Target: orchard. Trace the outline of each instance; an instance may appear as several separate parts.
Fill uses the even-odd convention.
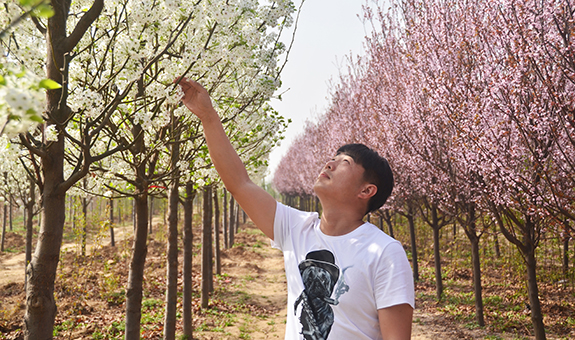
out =
[[[371,146],[390,161],[395,175],[395,186],[391,201],[378,214],[386,221],[409,225],[403,244],[410,244],[415,281],[420,280],[416,254],[426,253],[416,241],[423,230],[413,227],[414,218],[420,228],[430,228],[433,235],[434,280],[437,300],[446,299],[442,254],[454,250],[440,244],[445,238],[444,226],[453,225],[453,239],[460,231],[466,236],[473,291],[475,322],[480,328],[486,324],[482,282],[482,264],[492,263],[481,257],[480,246],[489,247],[486,237],[503,237],[515,248],[521,260],[521,267],[501,267],[501,271],[512,271],[525,285],[524,303],[528,308],[532,325],[528,333],[538,339],[545,339],[544,313],[540,299],[553,299],[540,293],[538,284],[570,284],[572,288],[563,290],[554,298],[569,299],[568,308],[573,311],[573,252],[568,248],[572,240],[574,221],[575,125],[573,52],[573,3],[569,1],[408,1],[368,6],[363,14],[367,24],[374,29],[365,42],[366,54],[349,62],[348,71],[331,94],[332,102],[325,115],[316,124],[310,124],[294,143],[275,173],[274,185],[286,197],[298,197],[304,202],[313,195],[311,189],[317,172],[343,143],[360,142]],[[554,259],[557,270],[541,272],[546,253],[551,251],[561,254]]]
[[[221,260],[238,245],[235,237],[247,217],[222,184],[212,164],[200,120],[181,104],[182,93],[178,84],[182,76],[197,80],[208,90],[227,134],[254,182],[263,184],[270,151],[278,146],[290,121],[269,104],[280,86],[280,76],[289,54],[288,33],[302,10],[291,1],[210,0],[123,1],[3,0],[0,18],[0,195],[3,202],[2,253],[6,234],[16,233],[11,222],[18,220],[25,235],[24,312],[19,326],[12,329],[8,309],[2,313],[0,338],[48,339],[61,337],[58,298],[70,283],[63,262],[90,278],[89,264],[102,263],[101,294],[111,305],[123,307],[123,318],[101,338],[188,338],[205,327],[193,322],[195,313],[215,313],[216,296],[227,281]],[[453,1],[392,0],[385,2],[367,1],[362,14],[365,26],[370,28],[364,42],[365,55],[351,57],[330,96],[330,105],[317,122],[308,122],[277,167],[272,187],[284,203],[305,210],[322,212],[312,188],[319,173],[341,144],[364,143],[389,160],[396,184],[388,203],[366,218],[403,244],[412,266],[418,304],[474,328],[542,340],[549,336],[565,339],[575,336],[575,275],[572,237],[575,233],[575,25],[573,0]],[[102,255],[122,246],[116,233],[119,225],[129,225],[129,248],[125,247],[122,288],[112,279],[110,266],[122,261]],[[161,281],[162,301],[149,303],[149,247],[166,271]],[[154,336],[142,327],[151,307],[163,312]],[[494,292],[511,292],[508,305],[496,299]],[[464,291],[467,302],[454,303],[456,291]],[[62,244],[76,244],[73,260]],[[200,272],[191,264],[194,257],[202,263]],[[153,247],[160,238],[164,251]],[[105,243],[107,252],[93,251]],[[163,224],[152,223],[162,214]]]

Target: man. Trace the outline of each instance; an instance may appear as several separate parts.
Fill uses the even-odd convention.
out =
[[[360,144],[345,145],[323,168],[314,186],[314,190],[322,205],[322,215],[319,219],[317,213],[302,212],[277,202],[264,190],[251,181],[243,164],[230,143],[207,92],[199,83],[184,78],[179,81],[184,93],[182,101],[201,121],[212,161],[226,187],[259,229],[273,241],[274,246],[283,251],[288,288],[288,312],[285,339],[369,339],[402,340],[410,339],[414,300],[414,294],[411,268],[401,244],[369,223],[364,223],[363,218],[368,212],[376,210],[387,200],[393,186],[393,178],[386,160],[370,149]]]

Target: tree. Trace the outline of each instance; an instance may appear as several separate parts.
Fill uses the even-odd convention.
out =
[[[147,222],[147,210],[141,203],[148,195],[149,175],[158,181],[162,178],[153,175],[163,143],[147,143],[145,133],[150,122],[161,128],[167,123],[165,105],[174,104],[179,99],[171,97],[172,81],[177,76],[189,73],[205,82],[218,98],[233,98],[243,94],[252,99],[238,106],[233,100],[221,100],[221,104],[235,123],[242,121],[248,114],[260,109],[279,83],[276,66],[278,56],[285,48],[277,42],[277,31],[290,24],[293,7],[288,0],[259,7],[252,3],[231,8],[220,2],[205,6],[200,2],[185,4],[165,3],[143,4],[123,2],[104,8],[103,1],[69,3],[53,0],[51,4],[55,14],[47,20],[37,19],[26,21],[10,37],[19,43],[7,48],[30,73],[40,75],[44,66],[47,72],[45,124],[37,130],[21,135],[20,142],[34,154],[32,173],[36,175],[44,200],[41,235],[31,266],[26,323],[28,338],[47,338],[51,336],[56,309],[53,297],[53,286],[65,215],[64,205],[66,191],[92,170],[111,169],[103,161],[114,153],[123,152],[121,159],[126,160],[138,174],[132,182],[136,192],[136,225]],[[135,273],[131,273],[128,291],[128,338],[139,336],[138,316],[139,308],[130,301],[139,299],[138,283],[143,263],[131,261]],[[145,260],[145,233],[136,228],[135,259]],[[262,134],[273,135],[276,115],[258,126]],[[114,173],[122,176],[129,167],[119,163]],[[242,141],[244,129],[238,129],[237,137]],[[224,77],[230,78],[228,85],[222,85]],[[260,110],[262,117],[270,111]],[[45,47],[44,54],[36,50]]]

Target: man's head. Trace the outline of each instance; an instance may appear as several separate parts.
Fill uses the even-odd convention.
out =
[[[350,156],[356,164],[360,165],[365,169],[363,177],[364,181],[372,184],[377,187],[377,191],[369,200],[366,214],[381,208],[391,194],[393,187],[393,174],[387,160],[375,151],[362,144],[348,144],[339,148],[336,155],[344,154]]]

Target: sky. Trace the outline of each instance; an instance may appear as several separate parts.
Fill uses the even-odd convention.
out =
[[[292,120],[285,134],[285,138],[280,146],[273,150],[270,155],[268,174],[265,181],[271,182],[276,167],[296,136],[302,132],[306,120],[316,121],[318,117],[325,112],[329,104],[328,100],[330,83],[337,83],[339,73],[345,71],[346,56],[362,54],[364,38],[366,34],[361,18],[361,10],[364,0],[305,0],[300,16],[292,49],[288,57],[288,61],[281,75],[282,86],[275,94],[282,94],[282,101],[273,99],[270,105],[283,116]],[[294,1],[298,7],[300,1]],[[291,32],[285,36],[291,37]]]

